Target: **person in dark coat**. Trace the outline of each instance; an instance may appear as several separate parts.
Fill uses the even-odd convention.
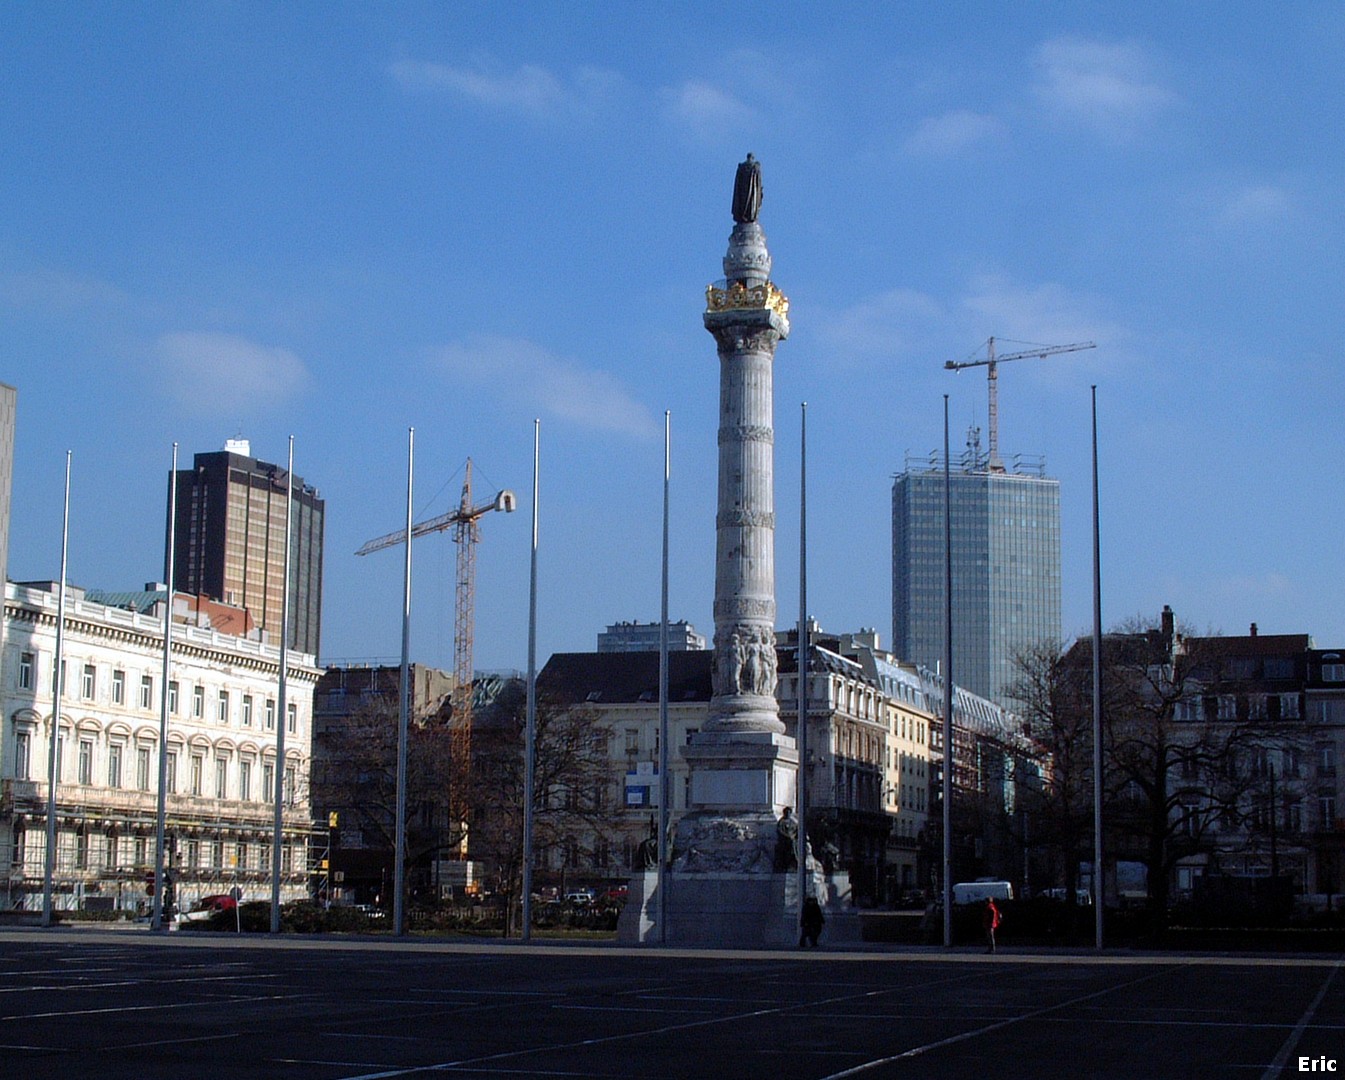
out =
[[[819,939],[825,920],[819,903],[816,897],[808,896],[803,901],[800,920],[801,932],[799,947],[804,947],[808,944],[817,948]]]
[[[987,944],[987,953],[994,953],[996,949],[996,932],[1001,920],[1001,916],[999,910],[995,904],[993,898],[988,897],[982,914],[982,922]]]

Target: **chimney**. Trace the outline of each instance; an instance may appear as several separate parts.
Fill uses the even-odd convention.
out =
[[[1254,638],[1258,636],[1258,628],[1257,623],[1253,622],[1250,625],[1250,636]]]
[[[1175,619],[1173,611],[1169,605],[1165,605],[1162,611],[1161,620],[1161,627],[1162,635],[1165,641],[1172,641],[1175,633]]]

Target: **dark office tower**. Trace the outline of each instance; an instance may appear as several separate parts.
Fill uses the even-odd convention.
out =
[[[953,600],[953,677],[956,684],[1008,708],[1016,707],[1004,693],[1015,677],[1014,656],[1024,648],[1060,637],[1061,567],[1059,481],[1044,476],[1044,464],[1019,457],[1005,464],[992,464],[973,437],[964,456],[950,463]],[[900,658],[936,669],[944,655],[944,475],[942,454],[920,459],[909,459],[893,485],[893,650]]]
[[[178,471],[174,587],[182,592],[204,594],[248,610],[256,624],[266,630],[273,645],[280,642],[287,476],[285,467],[254,460],[247,440],[230,440],[223,451],[195,455],[193,469]],[[323,549],[324,503],[316,489],[295,476],[293,483],[294,510],[292,522],[289,648],[316,656],[319,652]]]

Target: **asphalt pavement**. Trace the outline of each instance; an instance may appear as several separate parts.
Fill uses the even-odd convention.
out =
[[[1045,1077],[1152,1078],[1298,1076],[1303,1063],[1335,1063],[1345,1073],[1345,956],[1278,957],[950,951],[930,948],[793,951],[729,951],[485,942],[244,936],[57,928],[0,931],[0,1074],[34,1080],[47,1077],[368,1080],[397,1077],[557,1077],[760,1080],[927,1077],[1002,1080]]]

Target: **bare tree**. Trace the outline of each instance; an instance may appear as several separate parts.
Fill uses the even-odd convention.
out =
[[[1027,736],[1047,753],[1047,767],[1039,782],[1028,786],[1023,794],[1025,819],[1030,822],[1031,845],[1050,854],[1053,868],[1064,884],[1067,904],[1077,904],[1080,860],[1091,857],[1093,824],[1094,752],[1092,729],[1091,677],[1088,671],[1069,661],[1061,643],[1045,642],[1020,652],[1015,658],[1016,677],[1008,689],[1025,724]]]
[[[543,697],[537,706],[533,817],[533,865],[546,865],[558,851],[562,859],[575,864],[590,861],[598,848],[609,842],[613,818],[608,789],[611,779],[607,750],[608,733],[590,707],[564,705]],[[473,822],[470,856],[491,866],[497,889],[506,898],[506,934],[513,933],[516,904],[521,897],[525,787],[525,704],[520,694],[502,695],[488,714],[479,717],[473,737]]]
[[[364,699],[350,714],[316,734],[312,786],[323,809],[340,811],[342,828],[359,829],[367,846],[393,851],[395,844],[397,781],[398,706],[395,699],[384,696]],[[428,875],[427,865],[443,851],[459,851],[469,829],[469,815],[464,808],[469,789],[452,748],[449,723],[440,711],[413,719],[408,731],[406,822],[406,862],[424,880]]]
[[[1245,843],[1264,780],[1264,769],[1257,767],[1271,748],[1291,744],[1296,733],[1274,727],[1245,708],[1246,696],[1238,693],[1227,639],[1178,631],[1166,609],[1159,629],[1134,619],[1103,639],[1105,743],[1108,807],[1106,819],[1118,854],[1133,853],[1147,866],[1149,914],[1155,930],[1165,924],[1174,870],[1182,860],[1230,842]]]

